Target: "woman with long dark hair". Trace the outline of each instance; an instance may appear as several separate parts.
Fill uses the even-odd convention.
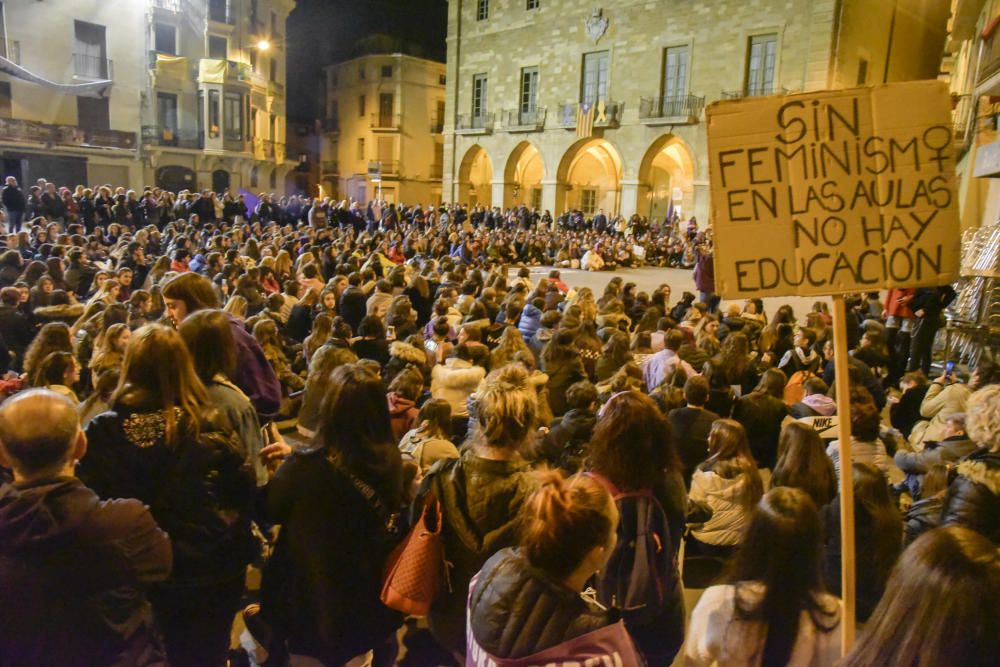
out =
[[[110,411],[96,417],[85,429],[90,447],[79,469],[81,479],[103,498],[137,498],[149,506],[159,525],[170,535],[174,551],[174,567],[170,580],[150,592],[150,598],[164,637],[171,666],[214,667],[226,664],[230,628],[244,589],[246,566],[256,554],[256,545],[250,531],[250,513],[255,487],[253,472],[243,459],[228,422],[212,406],[179,333],[162,325],[149,325],[133,333],[127,349],[119,386],[111,398]]]
[[[380,379],[357,363],[336,368],[321,409],[319,429],[311,447],[287,458],[266,487],[264,504],[269,521],[282,525],[275,551],[263,574],[261,613],[290,654],[310,657],[325,664],[341,665],[386,643],[403,619],[380,603],[382,570],[394,542],[391,527],[403,499],[402,461],[391,432],[387,406]]]
[[[1000,590],[1000,555],[989,539],[967,528],[953,526],[933,530],[921,536],[903,553],[888,582],[885,593],[855,647],[842,663],[843,667],[902,667],[948,665],[967,667],[988,667],[995,665],[1000,651],[1000,616],[996,611]]]
[[[788,410],[783,400],[783,394],[787,379],[783,372],[772,368],[764,372],[753,392],[740,398],[736,403],[733,412],[733,418],[743,424],[749,441],[750,449],[759,468],[773,469],[776,461],[778,441],[784,419],[788,416]]]
[[[614,395],[605,405],[596,424],[589,447],[589,469],[596,475],[604,479],[621,492],[651,494],[664,513],[669,527],[670,546],[674,563],[682,539],[686,504],[684,482],[678,457],[668,421],[651,398],[637,391],[626,391]],[[626,610],[621,610],[630,633],[649,664],[670,664],[683,642],[685,610],[678,571],[675,566],[673,574],[674,588],[664,592],[663,604],[654,618],[638,620]],[[618,537],[637,534],[646,527],[621,524]],[[606,604],[613,604],[599,583],[598,596]],[[622,548],[630,548],[628,544],[621,543]],[[630,513],[632,521],[637,519]]]
[[[725,576],[725,584],[707,588],[692,613],[685,653],[686,665],[741,667],[782,667],[787,666],[832,667],[840,658],[840,631],[841,613],[839,601],[825,592],[822,584],[821,551],[822,529],[815,505],[803,490],[782,487],[769,491],[757,505],[740,547]]]
[[[837,478],[832,462],[825,452],[823,442],[816,430],[809,425],[798,422],[790,422],[782,430],[778,446],[778,459],[771,478],[771,487],[794,487],[805,491],[818,507],[823,507],[832,501],[837,495]]]

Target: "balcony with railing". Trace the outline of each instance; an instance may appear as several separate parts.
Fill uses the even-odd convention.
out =
[[[93,147],[100,148],[134,150],[137,145],[137,137],[135,132],[127,132],[112,130],[98,130],[69,125],[55,125],[26,120],[0,118],[0,141],[6,141],[75,147]]]
[[[379,161],[378,163],[382,177],[387,178],[398,177],[400,173],[400,161]]]
[[[1000,23],[1000,16],[983,29],[984,36],[982,41],[979,68],[979,75],[977,81],[977,94],[995,96],[1000,90],[1000,31],[998,27]]]
[[[479,114],[462,114],[457,117],[455,130],[456,134],[475,135],[491,134],[494,127],[494,113],[483,112]]]
[[[199,150],[204,148],[204,139],[202,134],[194,130],[181,130],[166,126],[148,125],[142,127],[142,140],[144,144],[154,146],[172,147]]]
[[[325,160],[327,161],[322,161],[320,165],[321,169],[321,173],[326,174],[330,174],[335,175],[339,174],[339,162],[336,160]]]
[[[234,24],[234,17],[229,10],[229,4],[228,0],[209,0],[208,5],[208,11],[207,16],[209,21],[213,21],[219,23],[230,24]]]
[[[16,64],[20,65],[20,42],[15,40],[0,39],[0,55],[10,61]]]
[[[113,79],[113,61],[104,57],[85,54],[73,53],[74,76],[81,78],[100,80],[108,80]]]
[[[370,115],[370,127],[373,131],[380,132],[395,132],[400,130],[401,126],[401,116],[398,114],[387,114],[378,113]]]
[[[276,145],[273,140],[262,140],[263,155],[265,159],[275,159]]]
[[[764,86],[745,87],[738,90],[722,91],[721,95],[721,99],[726,100],[736,100],[751,97],[761,97],[775,95],[784,95],[790,92],[786,87]]]
[[[539,131],[544,129],[546,117],[546,108],[538,108],[531,110],[524,110],[520,109],[506,110],[502,112],[502,126],[505,131],[513,133],[518,132],[528,132]]]
[[[693,124],[698,122],[705,103],[705,98],[691,95],[665,97],[641,98],[639,106],[639,119],[641,123],[648,125],[664,125]]]

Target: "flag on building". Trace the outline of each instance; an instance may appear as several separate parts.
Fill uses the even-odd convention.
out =
[[[579,106],[577,116],[577,131],[576,133],[578,137],[592,137],[594,117],[594,103],[583,102]]]

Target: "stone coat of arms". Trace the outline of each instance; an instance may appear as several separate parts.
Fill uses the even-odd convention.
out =
[[[603,15],[603,10],[600,8],[595,8],[586,22],[586,30],[587,34],[593,41],[595,45],[606,32],[609,26],[609,19]]]

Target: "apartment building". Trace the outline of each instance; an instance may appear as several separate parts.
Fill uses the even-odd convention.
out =
[[[709,202],[704,106],[717,100],[938,77],[948,15],[948,4],[939,0],[882,1],[878,0],[703,0],[694,3],[669,0],[626,0],[598,5],[590,0],[450,0],[449,9],[443,191],[445,200],[506,207],[521,203],[558,213],[569,208],[663,218],[670,209],[707,221]]]
[[[443,171],[445,108],[445,64],[398,53],[367,55],[329,66],[325,72],[327,94],[322,146],[321,181],[326,195],[338,198],[350,198],[364,202],[374,198],[410,204],[440,203],[442,197],[441,182]]]
[[[287,174],[298,164],[285,156],[285,22],[295,0],[124,0],[113,2],[82,0],[0,1],[0,155],[5,173],[26,182],[42,177],[64,184],[124,184],[134,188],[155,184],[172,190],[202,188],[283,191]]]

